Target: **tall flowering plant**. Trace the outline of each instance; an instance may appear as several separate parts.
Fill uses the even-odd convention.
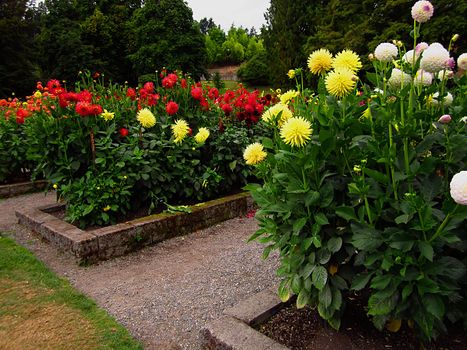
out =
[[[454,35],[447,49],[438,43],[418,43],[419,27],[433,15],[433,6],[427,1],[418,1],[411,10],[414,19],[413,50],[406,50],[401,42],[381,43],[370,56],[376,72],[366,74],[370,84],[363,84],[357,76],[361,66],[360,58],[350,50],[345,50],[334,56],[324,48],[312,53],[307,63],[311,72],[320,76],[317,94],[310,96],[303,92],[263,113],[263,121],[271,130],[271,136],[246,148],[244,155],[246,162],[256,167],[257,175],[264,179],[264,184],[248,186],[260,208],[256,215],[261,228],[251,237],[267,244],[264,255],[278,248],[281,258],[279,295],[284,301],[296,293],[298,308],[310,303],[333,327],[338,328],[348,292],[366,290],[368,295],[368,314],[377,328],[396,332],[402,327],[414,328],[422,340],[430,340],[446,329],[449,323],[467,319],[465,296],[467,262],[465,258],[467,209],[466,205],[467,184],[465,172],[467,160],[466,92],[465,55],[459,56],[457,70],[450,51],[458,37]]]

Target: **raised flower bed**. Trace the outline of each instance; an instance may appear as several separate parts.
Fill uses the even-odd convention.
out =
[[[17,210],[16,214],[20,223],[28,227],[60,250],[73,256],[80,262],[94,262],[120,256],[148,245],[154,244],[163,240],[185,234],[211,226],[222,221],[246,214],[251,208],[251,200],[249,194],[242,193],[190,206],[191,213],[163,213],[151,215],[110,226],[84,231],[52,214],[63,209],[65,204],[56,204],[38,208],[25,210]]]

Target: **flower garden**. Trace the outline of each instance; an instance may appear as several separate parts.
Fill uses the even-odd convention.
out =
[[[67,204],[66,219],[82,226],[112,224],[125,214],[142,208],[150,213],[160,209],[187,210],[183,205],[218,197],[245,188],[249,190],[259,208],[255,216],[261,228],[250,238],[265,244],[264,258],[277,249],[280,253],[280,266],[277,272],[281,279],[278,293],[284,302],[296,295],[297,308],[312,305],[333,328],[339,329],[348,294],[353,291],[368,292],[368,313],[376,328],[397,332],[403,327],[412,328],[421,340],[429,342],[458,322],[467,325],[466,289],[467,285],[467,116],[467,53],[452,59],[451,45],[460,37],[455,34],[449,43],[424,43],[419,30],[433,16],[433,7],[429,1],[417,1],[412,9],[413,25],[413,43],[391,42],[380,43],[369,57],[374,69],[363,73],[361,58],[349,49],[333,54],[325,48],[312,52],[306,64],[318,82],[315,90],[304,85],[305,72],[299,68],[289,70],[288,75],[297,89],[272,95],[244,89],[222,91],[197,82],[180,72],[161,72],[160,82],[148,82],[137,88],[107,83],[102,76],[81,73],[82,81],[71,88],[56,79],[39,86],[25,102],[16,99],[0,101],[1,164],[0,181],[7,182],[19,177],[45,178]]]

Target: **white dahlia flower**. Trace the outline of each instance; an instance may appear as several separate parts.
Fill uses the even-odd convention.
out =
[[[428,86],[432,84],[433,76],[431,73],[423,71],[424,70],[418,70],[415,76],[414,83],[415,81],[415,85],[420,86]]]
[[[457,64],[459,68],[463,70],[467,70],[467,53],[463,53],[458,57]]]
[[[439,43],[434,43],[429,46],[423,53],[420,63],[420,68],[424,70],[432,73],[436,73],[446,68],[447,63],[450,58],[449,52]]]
[[[391,76],[388,81],[389,86],[393,88],[400,88],[408,84],[410,84],[411,80],[411,76],[397,68],[394,68],[392,71]]]
[[[453,176],[450,185],[450,192],[451,196],[456,203],[463,205],[467,205],[467,171],[461,171]]]
[[[413,6],[411,10],[411,14],[413,19],[418,22],[421,23],[427,22],[432,16],[434,11],[433,5],[428,1],[417,1]]]
[[[374,54],[376,58],[380,61],[385,62],[390,62],[397,57],[398,53],[398,49],[396,45],[390,43],[384,42],[386,43],[380,43],[376,48]]]

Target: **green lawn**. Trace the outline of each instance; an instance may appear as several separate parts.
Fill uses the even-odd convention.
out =
[[[142,345],[131,337],[128,331],[120,325],[102,309],[98,308],[94,302],[71,287],[67,281],[58,277],[49,270],[26,249],[18,245],[6,235],[0,233],[0,349],[10,350],[17,349],[75,349],[79,350],[94,349],[143,349]]]

